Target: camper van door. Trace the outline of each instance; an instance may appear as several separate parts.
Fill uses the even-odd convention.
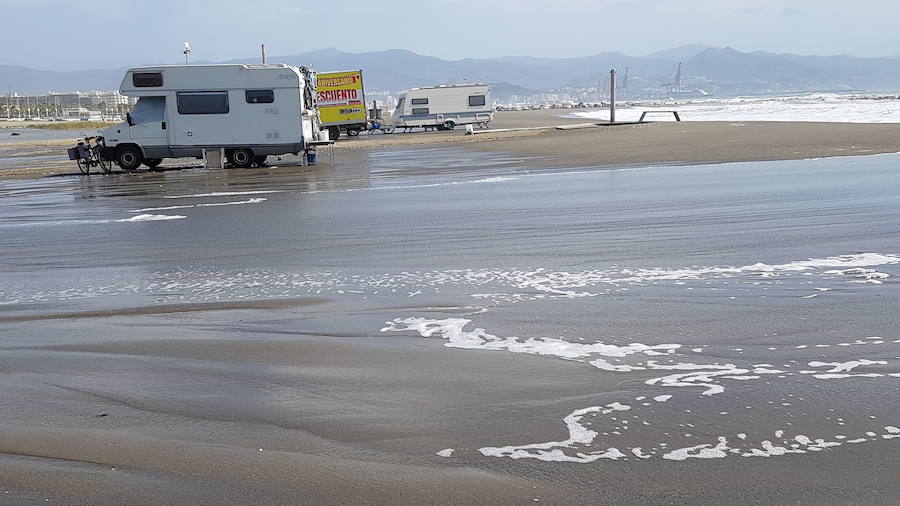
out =
[[[177,91],[175,95],[175,113],[177,120],[177,126],[174,130],[174,136],[175,144],[179,146],[221,146],[240,142],[239,131],[243,124],[234,121],[233,117],[229,115],[231,109],[228,91]],[[237,96],[244,101],[244,94],[242,90]]]
[[[168,146],[169,142],[165,111],[166,107],[166,96],[157,97],[140,97],[130,114],[133,124],[129,126],[131,139],[145,148],[149,146],[153,147]]]

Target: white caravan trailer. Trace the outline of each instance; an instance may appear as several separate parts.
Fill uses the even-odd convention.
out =
[[[402,94],[393,115],[393,125],[398,128],[433,127],[443,130],[453,129],[456,125],[479,124],[486,126],[493,118],[493,109],[490,88],[483,84],[452,84],[439,86],[412,89]]]
[[[140,97],[125,122],[101,131],[105,147],[100,151],[103,159],[115,161],[124,170],[134,170],[142,164],[153,168],[165,158],[184,157],[202,157],[204,150],[223,150],[232,166],[245,167],[264,161],[266,156],[290,153],[303,154],[303,163],[313,157],[320,133],[316,96],[315,71],[282,64],[262,65],[204,65],[141,67],[128,70],[120,86],[122,95]]]

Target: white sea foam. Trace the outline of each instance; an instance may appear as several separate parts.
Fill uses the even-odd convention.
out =
[[[466,330],[471,320],[454,318],[441,320],[420,318],[408,318],[389,321],[383,332],[412,331],[423,337],[440,337],[448,340],[447,346],[462,348],[535,354],[587,362],[598,369],[616,373],[628,373],[634,371],[680,371],[676,373],[646,380],[649,385],[673,387],[702,387],[704,396],[725,393],[725,380],[752,381],[766,376],[784,378],[792,374],[790,364],[779,366],[767,362],[743,367],[734,364],[681,362],[661,363],[650,358],[638,363],[618,364],[604,358],[592,358],[597,355],[619,359],[652,356],[651,352],[658,352],[653,346],[642,344],[618,346],[601,343],[573,343],[557,338],[534,338],[498,337],[481,328]],[[616,402],[574,411],[563,420],[570,437],[563,441],[481,448],[480,452],[486,456],[520,459],[535,459],[548,462],[590,463],[602,459],[617,460],[631,456],[643,460],[654,456],[643,453],[640,446],[630,448],[598,442],[599,432],[587,418],[594,418],[633,408]],[[742,442],[740,447],[730,447],[725,436],[719,437],[718,442],[694,445],[672,450],[662,456],[667,460],[727,458],[731,454],[747,457],[772,457],[821,451],[839,446],[846,436],[835,437],[836,441],[797,435],[794,444],[787,446],[765,439],[754,446],[742,432],[737,438]],[[889,364],[883,360],[858,359],[844,362],[811,361],[808,366],[814,369],[795,372],[821,379],[834,379],[852,377],[883,377],[878,373],[852,374],[853,369],[862,366],[881,366]],[[616,428],[603,433],[604,437],[619,436],[630,427],[626,419],[609,418]],[[659,345],[679,358],[681,346],[675,344]],[[900,437],[900,431],[892,426],[881,439]],[[671,394],[654,397],[657,403],[671,400]],[[779,429],[774,432],[776,439],[784,436],[785,430]],[[883,337],[862,342],[884,342]],[[645,403],[636,407],[640,410],[652,404]],[[782,402],[780,406],[791,406],[790,402]]]
[[[509,352],[552,356],[569,359],[587,358],[596,355],[608,357],[624,357],[635,354],[645,353],[656,350],[672,350],[680,348],[680,345],[672,344],[650,345],[636,343],[620,346],[599,342],[587,344],[570,342],[559,338],[535,338],[501,337],[491,334],[479,327],[468,332],[464,329],[472,320],[457,318],[438,320],[422,318],[406,318],[391,321],[380,331],[385,332],[396,332],[413,331],[426,338],[436,336],[448,340],[447,347],[496,351],[501,350]]]
[[[445,287],[467,290],[472,297],[492,299],[495,304],[516,303],[532,300],[567,299],[604,296],[649,285],[682,286],[691,281],[729,283],[733,287],[740,283],[751,289],[763,290],[774,284],[788,284],[797,273],[815,275],[817,286],[826,280],[841,282],[846,275],[827,271],[835,265],[900,264],[900,255],[867,253],[855,255],[846,255],[777,264],[756,264],[735,267],[719,266],[698,267],[627,269],[614,268],[580,271],[474,269],[388,273],[361,276],[332,272],[309,273],[305,272],[185,270],[154,273],[152,281],[140,280],[130,283],[118,279],[101,283],[90,280],[72,280],[73,287],[54,289],[42,286],[29,290],[23,284],[12,294],[0,279],[0,302],[12,299],[40,302],[55,300],[49,295],[75,288],[66,299],[140,293],[177,293],[175,300],[214,301],[241,298],[257,298],[356,293],[368,296],[382,296],[400,293],[428,295],[437,293]],[[72,221],[60,221],[21,225],[64,225]],[[118,220],[90,220],[85,223],[110,223]],[[794,282],[808,285],[810,281],[800,278]],[[484,287],[492,290],[487,294],[480,292]],[[671,350],[654,350],[665,354]]]
[[[240,201],[213,203],[160,207],[139,209],[128,211],[132,213],[141,213],[155,211],[161,211],[210,207],[229,206],[238,205],[255,204],[263,202],[267,200],[266,198],[251,198],[251,199]]]
[[[616,460],[626,456],[616,448],[610,448],[604,451],[585,453],[579,453],[574,456],[566,455],[561,448],[569,448],[576,444],[587,445],[593,442],[598,435],[596,431],[587,428],[580,423],[584,416],[595,413],[607,414],[619,411],[626,411],[631,408],[617,402],[603,406],[590,407],[578,410],[567,416],[564,420],[569,433],[569,438],[563,441],[517,446],[495,447],[486,447],[479,450],[484,456],[507,457],[514,459],[529,458],[546,461],[587,463],[602,459]]]
[[[187,216],[177,215],[169,215],[147,214],[141,214],[130,218],[117,220],[116,221],[120,223],[138,222],[161,221],[167,221],[172,220],[185,219]]]
[[[614,460],[627,457],[627,451],[640,460],[653,458],[656,452],[644,453],[641,446],[625,447],[625,453],[616,448],[602,449],[609,445],[603,441],[597,441],[600,436],[597,430],[585,426],[597,423],[585,420],[588,416],[595,417],[614,414],[616,410],[607,404],[607,408],[595,407],[575,411],[564,420],[570,436],[567,440],[526,445],[499,447],[488,447],[480,449],[482,455],[518,459],[528,458],[551,462],[589,463],[603,458]],[[822,438],[813,438],[800,434],[778,442],[763,440],[755,443],[744,433],[738,433],[738,445],[731,445],[725,436],[718,436],[716,443],[704,443],[670,450],[661,457],[666,460],[681,461],[689,459],[719,459],[737,456],[746,458],[761,457],[776,457],[813,453],[841,446],[842,442],[856,444],[896,438],[900,438],[900,427],[886,426],[880,436],[874,431],[866,432],[867,438],[848,439],[846,435],[835,435],[832,441]],[[668,442],[658,442],[653,445],[663,449],[671,446]],[[777,439],[785,436],[784,431],[780,429],[774,432]],[[620,434],[618,430],[602,434],[611,437]],[[690,438],[692,434],[684,434],[684,438]],[[610,417],[609,421],[616,421],[616,417]],[[591,450],[599,446],[601,450]]]
[[[438,452],[435,454],[438,456],[446,458],[451,457],[455,450],[453,449],[446,449]]]
[[[172,220],[185,219],[187,216],[173,215],[142,214],[134,217],[122,219],[82,220],[69,220],[41,221],[22,223],[7,225],[0,225],[0,228],[11,228],[53,226],[74,225],[88,225],[118,223],[132,223],[152,221],[167,221]],[[90,293],[85,291],[81,291],[78,298],[91,297]],[[2,284],[0,284],[0,295],[2,295]],[[1,299],[0,303],[5,303]],[[37,301],[40,299],[32,299]]]
[[[725,458],[729,455],[725,452],[728,448],[726,438],[720,436],[718,445],[713,446],[709,444],[702,444],[691,447],[673,450],[663,456],[664,459],[671,460],[685,460],[689,458],[707,459],[720,458]]]
[[[636,457],[640,459],[648,459],[652,458],[652,456],[643,454],[643,449],[639,447],[636,447],[631,449],[631,453]]]
[[[860,366],[881,365],[887,365],[888,361],[875,360],[861,359],[844,362],[829,362],[813,361],[808,363],[809,366],[815,368],[832,367],[824,372],[831,373],[847,373]],[[811,371],[801,371],[801,373],[809,374]]]
[[[900,123],[900,100],[878,100],[871,96],[817,93],[799,96],[759,98],[711,99],[702,100],[638,102],[632,107],[622,107],[617,110],[616,119],[620,121],[637,121],[644,110],[678,110],[683,121],[798,121],[866,123]],[[609,110],[572,113],[571,117],[608,121]],[[658,114],[647,118],[654,121],[674,121],[673,115]]]
[[[195,207],[195,205],[178,205],[174,206],[156,207],[137,209],[127,211],[130,213],[142,213],[158,211],[165,211],[186,209],[190,209]]]
[[[378,186],[355,188],[351,188],[328,190],[314,190],[299,192],[305,194],[336,193],[368,192],[373,191],[389,191],[415,189],[420,189],[446,187],[451,187],[463,185],[499,183],[513,181],[523,177],[533,176],[535,175],[515,176],[499,176],[469,180],[456,181],[433,183],[428,183],[401,185]]]
[[[239,196],[248,195],[256,195],[269,194],[284,193],[280,190],[261,190],[257,191],[244,191],[240,192],[236,191],[232,192],[214,192],[197,194],[165,196],[162,198],[169,199],[203,198],[214,197]]]

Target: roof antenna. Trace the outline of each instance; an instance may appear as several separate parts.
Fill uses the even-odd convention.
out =
[[[184,44],[183,54],[185,55],[185,65],[188,65],[188,56],[191,52],[191,48],[189,42],[185,41]]]

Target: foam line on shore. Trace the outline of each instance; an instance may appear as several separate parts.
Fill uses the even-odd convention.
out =
[[[164,199],[175,199],[198,198],[223,197],[232,196],[257,195],[283,193],[282,190],[260,190],[256,191],[213,192],[197,194],[181,195],[163,196]]]
[[[244,205],[261,203],[267,200],[266,198],[252,198],[247,200],[216,203],[210,203],[187,205],[174,206],[156,207],[146,208],[127,211],[131,213],[142,213],[156,211],[162,211],[197,208],[210,207],[230,206],[237,205]]]
[[[701,398],[724,394],[729,383],[802,377],[823,380],[864,380],[893,378],[891,374],[872,372],[855,373],[856,368],[890,366],[889,360],[856,359],[842,362],[808,361],[809,369],[795,369],[790,362],[779,366],[768,363],[740,366],[729,363],[700,363],[682,361],[684,347],[679,344],[650,345],[635,343],[623,346],[609,345],[601,342],[589,343],[570,342],[560,338],[536,338],[500,337],[478,327],[466,330],[471,320],[459,318],[435,319],[413,317],[390,320],[381,332],[413,332],[424,338],[438,337],[447,340],[446,347],[476,350],[533,354],[586,363],[607,372],[626,374],[635,371],[680,371],[646,380],[645,384],[652,387],[677,388],[702,388]],[[564,418],[563,422],[569,435],[565,440],[517,445],[480,448],[483,456],[517,459],[533,459],[550,462],[588,463],[603,459],[616,460],[627,458],[629,453],[640,460],[651,458],[662,452],[659,447],[652,448],[649,454],[643,453],[648,444],[623,449],[605,440],[632,428],[628,421],[612,417],[601,423],[616,424],[600,442],[599,421],[593,420],[618,411],[632,410],[632,406],[617,402],[575,410]],[[691,445],[668,451],[661,455],[664,460],[715,459],[736,455],[743,457],[766,457],[809,453],[843,445],[840,441],[815,440],[798,434],[794,443],[776,445],[767,438],[755,444],[743,432],[737,436],[741,444],[733,447],[725,436],[719,436],[717,442]],[[668,364],[652,359],[626,364],[613,364],[597,356],[619,359],[656,356],[662,352],[669,359]],[[656,404],[668,403],[675,396],[667,394],[653,397],[654,402],[646,401],[647,396],[636,397],[635,401],[645,401],[634,407],[637,411]],[[899,435],[886,427],[887,433],[880,436],[872,433],[866,441],[893,439]],[[889,344],[882,338],[872,338],[863,342]],[[775,432],[775,438],[783,438],[785,431],[780,429]],[[780,406],[788,407],[793,404],[784,399]],[[844,435],[834,438],[843,441]]]
[[[181,215],[171,215],[149,214],[146,213],[128,218],[120,219],[92,220],[67,220],[45,221],[22,223],[7,225],[0,225],[0,228],[14,228],[69,225],[76,224],[83,224],[87,225],[98,224],[123,223],[136,223],[145,222],[168,221],[184,219],[188,217]],[[0,293],[2,293],[2,285],[0,285]]]
[[[210,302],[233,299],[286,297],[330,294],[369,297],[389,297],[402,292],[409,298],[433,296],[448,289],[463,291],[465,296],[499,305],[551,299],[575,299],[606,296],[651,285],[687,289],[717,290],[716,295],[723,295],[722,289],[735,290],[733,294],[745,297],[752,290],[764,295],[768,289],[789,290],[801,288],[806,295],[813,287],[820,294],[832,293],[835,284],[859,281],[856,269],[900,264],[900,255],[881,253],[861,253],[770,264],[760,263],[738,266],[709,266],[630,268],[611,268],[576,271],[544,269],[476,269],[429,271],[406,271],[394,273],[355,275],[338,272],[284,272],[257,270],[223,271],[219,270],[185,269],[153,273],[151,279],[123,280],[122,276],[112,280],[54,280],[54,287],[23,282],[12,285],[0,280],[0,304],[11,300],[39,302],[98,297],[165,293],[167,304],[177,300]],[[30,226],[65,225],[71,221],[52,221],[0,226]],[[86,220],[85,223],[111,223],[119,220]],[[883,272],[877,281],[886,282],[890,276]],[[158,220],[184,219],[156,215]],[[713,282],[720,284],[722,288],[713,288]],[[604,367],[603,362],[596,362],[596,367]],[[841,343],[848,346],[860,343]]]

